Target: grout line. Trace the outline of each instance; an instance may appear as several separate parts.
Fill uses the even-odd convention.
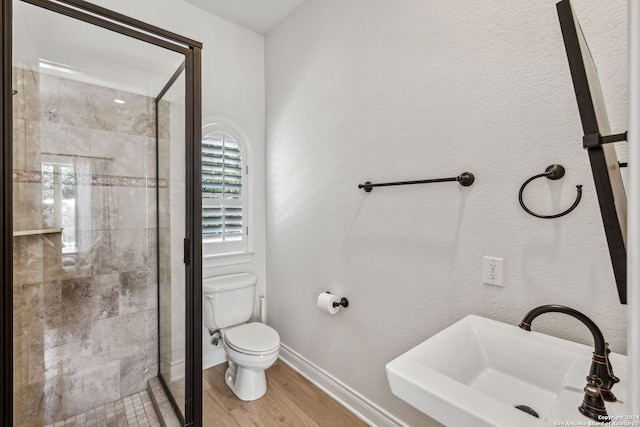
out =
[[[144,391],[123,398],[112,402],[107,403],[60,421],[49,424],[44,427],[73,426],[78,426],[83,425],[99,427],[108,427],[112,426],[123,427],[143,426],[156,427],[160,427],[160,422],[148,393],[145,389]]]

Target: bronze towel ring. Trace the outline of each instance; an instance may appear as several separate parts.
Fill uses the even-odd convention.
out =
[[[576,185],[577,191],[576,201],[565,211],[557,214],[549,215],[540,215],[528,209],[523,200],[523,193],[526,186],[532,181],[541,177],[545,177],[551,180],[557,180],[563,177],[566,171],[562,165],[554,164],[547,167],[544,173],[536,175],[526,180],[521,187],[519,193],[519,203],[524,210],[531,215],[539,218],[548,219],[558,218],[568,214],[576,208],[580,202],[582,193],[582,185]]]

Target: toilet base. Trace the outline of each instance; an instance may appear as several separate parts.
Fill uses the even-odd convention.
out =
[[[240,400],[247,401],[257,400],[265,394],[267,389],[266,377],[264,369],[254,369],[245,367],[241,367],[229,359],[228,363],[229,365],[225,373],[225,383]]]

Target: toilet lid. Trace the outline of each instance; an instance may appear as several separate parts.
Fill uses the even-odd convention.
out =
[[[225,337],[227,345],[242,353],[254,352],[258,353],[267,352],[278,347],[280,343],[280,339],[278,333],[272,328],[267,325],[256,322],[242,325],[230,329],[225,332]]]

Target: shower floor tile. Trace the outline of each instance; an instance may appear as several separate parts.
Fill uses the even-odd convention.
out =
[[[49,427],[146,427],[157,427],[161,426],[160,422],[155,411],[147,390],[101,406],[61,421],[45,426]]]

